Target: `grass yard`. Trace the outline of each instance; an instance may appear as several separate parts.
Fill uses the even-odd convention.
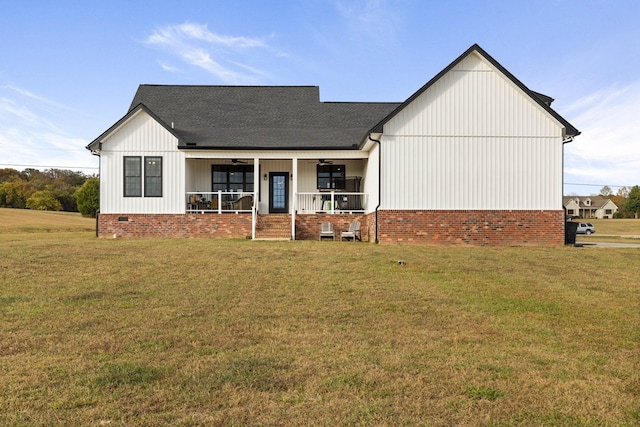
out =
[[[583,235],[578,235],[577,240],[584,243],[602,241],[613,242],[636,243],[640,243],[640,219],[585,219],[581,220],[575,219],[574,222],[587,222],[592,223],[595,227],[596,233],[589,236]]]
[[[55,232],[90,231],[95,231],[95,219],[87,218],[83,218],[79,213],[44,211],[38,211],[23,209],[18,209],[0,208],[0,234]]]
[[[637,249],[551,248],[495,248],[392,246],[345,242],[154,239],[124,240],[96,239],[83,218],[74,216],[75,225],[58,226],[52,216],[33,218],[41,232],[24,223],[21,230],[8,231],[6,217],[29,211],[0,212],[0,425],[106,425],[111,426],[312,425],[640,426],[640,285]]]
[[[622,236],[640,236],[640,219],[589,219],[579,220],[577,219],[573,222],[588,222],[593,224],[596,228],[596,234],[600,234]]]

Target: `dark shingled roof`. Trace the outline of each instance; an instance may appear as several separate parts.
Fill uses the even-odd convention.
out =
[[[401,103],[343,102],[320,102],[318,86],[193,86],[171,85],[140,85],[135,95],[128,114],[86,147],[93,151],[103,139],[141,108],[179,139],[179,149],[347,149],[359,148],[369,133],[382,133],[385,124],[467,56],[475,51],[484,57],[565,127],[566,136],[577,136],[580,132],[550,107],[553,98],[530,90],[477,45],[473,45],[405,101]]]
[[[187,86],[165,85],[140,85],[130,107],[130,112],[142,104],[175,133],[180,139],[179,148],[255,149],[356,149],[366,136],[369,129],[396,108],[401,103],[353,103],[319,102],[319,88],[315,86]]]

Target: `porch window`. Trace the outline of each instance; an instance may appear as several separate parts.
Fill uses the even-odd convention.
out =
[[[317,165],[317,189],[345,189],[345,183],[346,169],[344,165],[321,164],[323,165]]]
[[[124,197],[142,197],[141,163],[141,157],[137,156],[124,156]]]
[[[145,157],[145,176],[144,189],[145,197],[162,197],[162,157]]]
[[[212,165],[212,191],[254,192],[254,169],[253,165]]]

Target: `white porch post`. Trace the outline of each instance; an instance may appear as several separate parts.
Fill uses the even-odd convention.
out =
[[[293,199],[291,204],[292,208],[291,217],[291,239],[295,241],[295,225],[297,205],[296,200],[297,202],[297,190],[298,168],[298,161],[295,157],[292,160],[292,177],[293,195]]]
[[[252,210],[252,240],[255,240],[256,236],[257,209],[259,197],[260,186],[259,163],[259,158],[254,158],[254,174],[253,172],[254,180],[254,194]]]

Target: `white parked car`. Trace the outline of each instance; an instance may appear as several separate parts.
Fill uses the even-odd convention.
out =
[[[584,234],[589,235],[593,233],[595,233],[595,227],[590,223],[578,223],[578,225],[576,233],[579,234]]]

